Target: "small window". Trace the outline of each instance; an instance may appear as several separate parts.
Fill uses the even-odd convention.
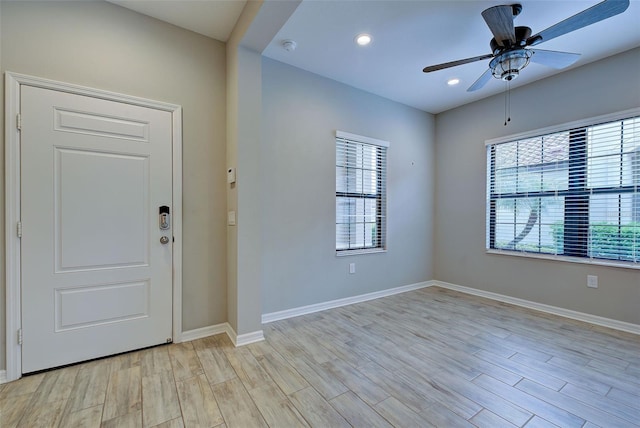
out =
[[[487,249],[501,251],[545,254],[585,260],[598,263],[614,263],[640,267],[640,117],[629,117],[621,119],[578,126],[557,132],[487,145]]]
[[[382,251],[386,249],[386,174],[388,142],[336,131],[336,251],[338,255]]]

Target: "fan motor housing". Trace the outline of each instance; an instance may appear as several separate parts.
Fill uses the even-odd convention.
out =
[[[524,26],[516,26],[515,29],[516,44],[511,46],[500,46],[497,41],[493,37],[490,41],[490,45],[491,51],[494,55],[498,55],[502,51],[510,48],[515,46],[522,47],[526,45],[526,40],[530,37],[532,32],[531,28]]]

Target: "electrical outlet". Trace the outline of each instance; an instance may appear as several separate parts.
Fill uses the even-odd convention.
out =
[[[350,263],[349,266],[349,273],[351,274],[355,274],[356,270],[355,265],[355,263]]]
[[[587,287],[592,288],[598,288],[598,277],[594,275],[588,275],[587,278]]]

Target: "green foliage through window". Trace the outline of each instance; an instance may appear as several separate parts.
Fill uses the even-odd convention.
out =
[[[640,262],[640,223],[635,222],[620,226],[616,224],[600,222],[591,225],[588,239],[590,256],[597,258]],[[553,249],[556,254],[563,254],[564,230],[564,226],[562,222],[557,222],[551,226],[554,244]]]

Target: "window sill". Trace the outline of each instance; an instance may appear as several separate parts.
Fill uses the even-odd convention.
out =
[[[388,249],[382,248],[373,248],[369,249],[346,250],[339,251],[336,251],[336,256],[339,257],[358,255],[367,254],[382,253],[386,253]]]
[[[576,263],[599,266],[633,269],[640,270],[640,264],[635,264],[631,262],[616,261],[612,260],[587,258],[572,257],[559,255],[533,253],[521,252],[491,249],[486,249],[487,254],[501,255],[519,257],[549,260],[563,262]]]

